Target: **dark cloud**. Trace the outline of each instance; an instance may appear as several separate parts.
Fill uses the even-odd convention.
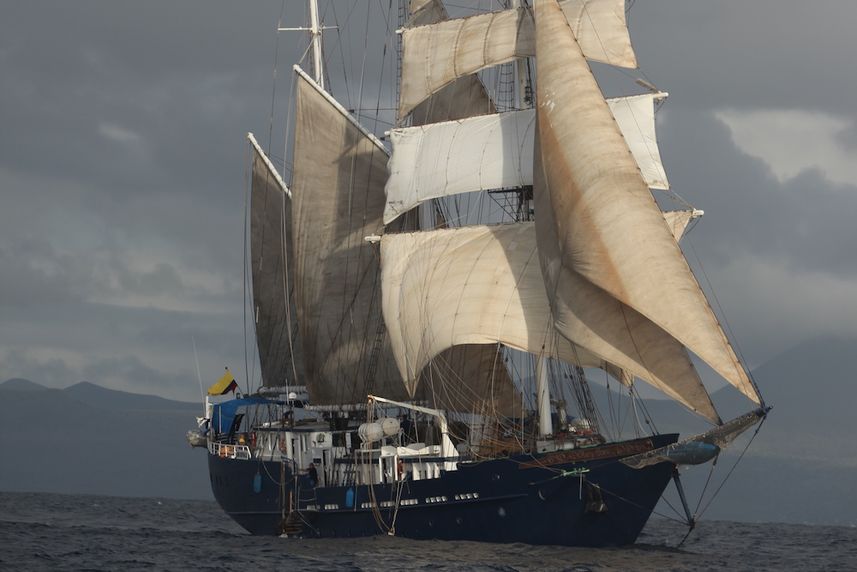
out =
[[[839,132],[836,137],[838,142],[844,147],[851,152],[857,152],[857,119],[851,123],[849,127]]]
[[[744,154],[733,143],[728,127],[709,113],[701,113],[667,107],[661,116],[659,134],[664,160],[674,189],[698,208],[703,209],[706,215],[695,228],[692,236],[704,259],[724,265],[733,257],[743,252],[787,261],[795,272],[815,271],[833,274],[857,280],[857,253],[853,247],[857,242],[857,227],[849,221],[857,210],[857,186],[844,186],[833,183],[817,170],[808,170],[781,184],[763,161]]]
[[[4,76],[0,99],[0,269],[0,379],[17,376],[62,386],[84,379],[123,388],[150,388],[167,396],[197,397],[191,339],[196,339],[203,376],[216,375],[225,364],[240,372],[245,360],[242,272],[247,152],[244,134],[251,130],[267,145],[273,94],[272,156],[282,161],[292,65],[305,53],[306,36],[296,33],[273,34],[282,1],[85,2],[11,2],[0,22],[0,65]],[[855,188],[832,185],[823,171],[808,171],[781,184],[763,162],[738,151],[726,126],[715,119],[717,110],[789,109],[814,110],[845,119],[857,116],[851,93],[857,91],[853,57],[857,4],[832,0],[822,5],[795,2],[695,3],[667,0],[656,3],[636,2],[630,14],[631,27],[644,74],[672,95],[660,117],[664,159],[676,190],[707,213],[690,236],[726,306],[739,309],[733,323],[740,339],[751,339],[747,354],[778,351],[803,337],[846,326],[834,314],[857,270],[856,232],[848,216],[857,211]],[[388,41],[386,3],[321,3],[326,23],[342,29],[325,37],[333,90],[348,109],[363,103],[368,124],[378,106],[383,119],[390,120],[396,61],[390,43],[383,63],[374,57]],[[599,77],[614,95],[640,89],[631,82],[635,74],[599,67]],[[811,303],[812,314],[800,313],[788,299],[829,285],[840,290]],[[306,22],[302,2],[286,2],[285,26]],[[855,149],[857,121],[838,136],[843,146]],[[776,269],[744,279],[747,268],[773,264]],[[277,81],[272,85],[274,46],[279,42]],[[374,54],[363,65],[363,44]],[[741,290],[765,291],[766,300]]]
[[[822,4],[792,1],[758,0],[751,2],[685,2],[681,0],[666,0],[655,3],[636,2],[630,13],[630,26],[642,69],[661,87],[675,96],[674,106],[710,109],[729,107],[742,108],[799,108],[853,116],[857,115],[855,99],[846,95],[857,90],[857,68],[853,57],[855,45],[852,22],[857,21],[857,4],[846,0],[830,0]]]

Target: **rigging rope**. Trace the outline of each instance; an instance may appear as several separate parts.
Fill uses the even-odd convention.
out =
[[[698,515],[701,518],[710,506],[721,490],[741,461],[752,443],[758,434],[767,418],[767,416],[763,416],[750,439],[735,462],[730,469],[725,477],[701,511]],[[694,519],[698,516],[695,514]]]

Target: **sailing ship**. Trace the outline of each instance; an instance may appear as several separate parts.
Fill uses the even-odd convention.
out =
[[[516,0],[500,10],[450,18],[441,0],[405,1],[397,37],[400,59],[395,126],[379,138],[326,90],[321,21],[316,0],[308,1],[311,73],[294,66],[292,169],[281,173],[251,133],[248,137],[251,155],[250,254],[254,322],[262,384],[256,393],[233,398],[234,379],[229,371],[208,393],[206,413],[189,439],[207,449],[212,491],[223,510],[250,533],[311,537],[346,537],[392,534],[406,537],[588,546],[633,544],[671,480],[676,483],[691,525],[677,466],[710,462],[741,433],[761,422],[769,409],[722,328],[677,243],[688,225],[703,213],[695,209],[664,210],[657,196],[671,193],[656,144],[654,111],[666,95],[642,81],[647,93],[607,99],[601,92],[589,61],[632,70],[637,64],[627,29],[625,0]],[[637,404],[636,383],[649,384],[713,425],[709,431],[684,439],[637,426],[627,438],[609,429],[587,376],[603,374],[610,390]],[[748,398],[748,414],[723,422],[696,370],[691,353]],[[476,195],[503,207],[500,219],[485,221],[457,207]],[[512,87],[505,98],[485,87],[491,72]]]

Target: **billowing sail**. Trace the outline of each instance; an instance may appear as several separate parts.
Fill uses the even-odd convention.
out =
[[[386,234],[381,243],[384,318],[388,325],[393,352],[402,377],[413,386],[424,366],[442,351],[457,344],[499,343],[527,352],[546,355],[584,366],[603,367],[615,372],[621,368],[645,380],[701,415],[716,422],[718,417],[683,347],[671,336],[641,315],[585,280],[578,279],[577,290],[584,311],[574,328],[574,337],[565,338],[554,336],[550,305],[541,271],[533,222],[493,226],[475,226],[418,233]]]
[[[487,67],[509,62],[517,57],[532,56],[535,52],[532,12],[526,7],[437,22],[430,25],[406,28],[403,32],[402,72],[399,117],[403,117],[429,96],[457,78],[474,73]],[[565,0],[562,4],[569,24],[574,30],[586,57],[621,67],[637,67],[625,20],[624,0]]]
[[[495,112],[495,107],[478,76],[470,74],[458,78],[432,95],[413,109],[411,117],[412,126],[458,119]],[[447,20],[446,10],[440,0],[411,0],[408,27],[424,26]]]
[[[421,392],[427,401],[438,409],[458,411],[476,411],[509,417],[520,414],[522,398],[511,379],[496,344],[465,344],[449,348],[435,358],[421,376]],[[461,77],[439,90],[417,106],[411,114],[412,126],[458,119],[496,112],[494,105],[477,75],[472,74]],[[411,0],[409,27],[433,24],[447,19],[447,14],[441,0]],[[441,383],[440,379],[449,379],[452,383]]]
[[[291,248],[292,240],[291,197],[288,189],[252,136],[248,135],[253,151],[251,193],[250,228],[251,266],[255,326],[263,386],[272,387],[303,383],[303,368],[298,336],[294,294],[294,268]]]
[[[539,250],[546,283],[558,331],[574,340],[574,322],[592,308],[584,308],[580,288],[597,288],[651,320],[692,351],[754,402],[760,399],[727,340],[685,260],[633,158],[558,3],[554,0],[538,0],[535,5],[538,88],[537,95],[537,142],[534,172],[534,191]],[[653,341],[634,336],[636,345],[648,345]]]
[[[450,411],[478,413],[495,417],[516,417],[521,415],[522,397],[510,378],[500,346],[496,344],[467,344],[455,346],[443,352],[436,357],[423,369],[417,394],[435,408]]]
[[[333,99],[296,67],[296,118],[292,188],[294,217],[293,222],[297,311],[308,387],[313,403],[326,404],[361,402],[371,392],[397,399],[407,398],[391,355],[382,320],[380,303],[381,289],[378,253],[363,238],[382,233],[387,154],[381,143],[366,131]]]
[[[532,185],[533,145],[535,110],[530,109],[390,130],[393,151],[389,164],[390,177],[385,188],[388,203],[385,209],[384,219],[387,224],[400,214],[427,200],[462,193],[510,188]],[[606,100],[648,186],[665,190],[669,187],[661,160],[655,132],[654,102],[667,94],[653,93]]]

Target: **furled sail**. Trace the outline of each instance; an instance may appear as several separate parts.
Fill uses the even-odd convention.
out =
[[[393,152],[388,165],[390,176],[385,189],[388,198],[383,220],[388,223],[404,212],[427,200],[462,193],[510,188],[532,185],[533,145],[535,109],[529,109],[390,130]],[[667,96],[661,92],[606,100],[648,186],[652,188],[665,190],[669,187],[661,160],[655,132],[654,102]]]
[[[256,337],[261,368],[262,384],[268,387],[302,383],[303,366],[299,346],[294,295],[294,273],[292,252],[291,203],[290,192],[252,135],[248,135],[253,151],[251,188],[250,229],[251,267]]]
[[[678,442],[646,452],[621,459],[622,463],[636,469],[641,469],[664,461],[675,462],[670,453],[681,449],[689,444],[698,443],[703,443],[716,446],[718,451],[732,443],[740,435],[763,420],[770,408],[761,408],[754,411],[749,412],[701,434],[695,435]]]
[[[296,67],[296,118],[294,152],[294,170],[292,182],[296,304],[308,389],[314,404],[357,403],[373,392],[396,399],[406,398],[384,331],[381,315],[381,289],[378,254],[363,238],[382,233],[387,154],[381,143],[364,129],[328,94]]]
[[[651,320],[692,351],[749,398],[758,403],[759,398],[700,289],[639,170],[556,0],[538,0],[535,5],[537,85],[537,141],[534,172],[537,234],[542,267],[558,331],[574,340],[574,322],[592,308],[584,308],[580,288],[596,287]],[[638,345],[651,344],[651,340],[634,335]]]
[[[397,364],[403,379],[412,386],[425,365],[444,350],[457,344],[500,343],[516,349],[590,367],[602,367],[614,372],[621,368],[645,380],[701,415],[715,421],[718,417],[683,346],[653,323],[582,278],[576,286],[584,313],[575,325],[574,337],[564,338],[553,335],[551,309],[539,264],[535,230],[533,222],[492,226],[474,226],[417,233],[386,234],[381,240],[384,315]]]
[[[410,27],[403,30],[402,72],[399,117],[403,117],[429,96],[457,78],[474,73],[487,67],[509,62],[516,58],[534,55],[535,44],[532,11],[528,8],[517,8],[444,21],[424,26]],[[618,66],[632,68],[637,66],[626,25],[624,0],[566,0],[561,3],[568,22],[573,28],[584,53],[590,59]]]

